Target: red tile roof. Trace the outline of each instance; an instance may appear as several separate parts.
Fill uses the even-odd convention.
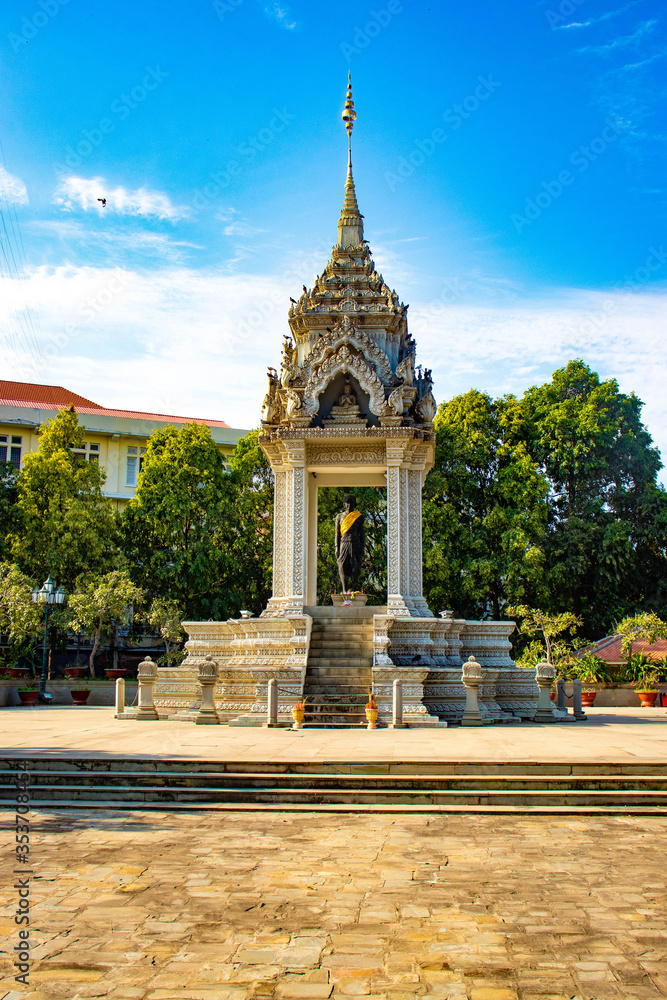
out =
[[[79,414],[93,414],[131,419],[140,419],[157,422],[195,423],[212,427],[229,428],[228,424],[224,421],[119,409],[106,408],[59,386],[44,386],[28,383],[9,382],[0,380],[0,405],[20,407],[59,410],[73,405]]]
[[[622,651],[622,636],[610,636],[587,648],[585,652],[594,654],[609,663],[625,663],[627,658]],[[660,660],[667,656],[667,639],[659,639],[652,644],[641,642],[633,642],[632,653],[642,653],[653,660]]]
[[[30,402],[46,404],[85,406],[95,408],[99,408],[98,404],[60,386],[44,385],[0,380],[0,396],[4,401],[15,400],[25,401],[24,405]]]

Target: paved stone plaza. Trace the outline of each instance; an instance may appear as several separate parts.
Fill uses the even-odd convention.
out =
[[[59,706],[45,709],[3,708],[0,753],[8,755],[42,756],[46,755],[93,756],[117,755],[181,759],[244,761],[347,761],[354,762],[545,761],[663,762],[667,760],[667,709],[609,708],[589,710],[587,722],[544,726],[527,723],[469,729],[410,729],[406,730],[326,729],[301,730],[195,726],[169,720],[156,722],[116,721],[109,707],[76,708]]]
[[[203,812],[186,815],[79,811],[32,816],[34,961],[28,990],[14,984],[5,952],[1,995],[5,1000],[108,997],[140,1000],[355,997],[366,995],[394,1000],[419,996],[481,1000],[656,998],[667,996],[667,830],[659,818],[349,816]],[[1,915],[5,949],[16,935],[11,917],[15,904],[10,891]]]

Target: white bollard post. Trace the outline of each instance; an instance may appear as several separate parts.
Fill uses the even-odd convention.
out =
[[[273,678],[268,681],[267,688],[267,721],[264,728],[274,728],[278,727],[278,686],[276,678]]]
[[[135,719],[139,721],[153,721],[158,719],[153,700],[153,689],[157,676],[157,667],[149,655],[138,666],[138,704]]]
[[[536,680],[539,690],[539,694],[536,714],[533,718],[533,721],[539,723],[551,723],[559,721],[554,711],[550,697],[555,671],[552,665],[545,658],[537,664],[536,671]]]
[[[116,717],[122,715],[125,709],[125,682],[124,678],[117,678],[115,686],[115,713]]]
[[[201,693],[201,705],[198,713],[194,720],[196,725],[216,725],[220,724],[213,700],[213,691],[218,678],[218,663],[208,654],[199,666],[198,677]]]
[[[466,690],[466,703],[461,722],[462,727],[478,727],[484,724],[479,708],[478,697],[478,689],[483,679],[482,668],[473,655],[463,664],[462,681]]]
[[[573,682],[573,712],[575,719],[583,721],[587,719],[587,717],[583,710],[582,701],[582,687],[580,679],[576,678]]]
[[[392,722],[389,727],[393,729],[400,728],[408,728],[408,724],[403,721],[403,688],[401,679],[395,679],[393,682],[393,703]]]
[[[567,708],[564,679],[560,678],[557,681],[557,688],[556,701],[558,710],[567,713]]]

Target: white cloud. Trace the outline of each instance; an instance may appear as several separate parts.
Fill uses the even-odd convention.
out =
[[[8,378],[60,383],[107,406],[221,419],[235,427],[257,427],[265,387],[265,366],[279,364],[290,293],[324,261],[318,248],[316,263],[303,257],[288,273],[263,276],[165,266],[148,273],[119,268],[68,267],[40,268],[26,277],[23,293],[13,282],[5,282],[7,293],[0,302],[0,330],[13,330],[15,313],[27,294],[43,332],[41,368],[15,337],[0,335],[0,363]],[[448,285],[446,301],[411,303],[410,326],[417,341],[419,362],[433,369],[436,398],[443,400],[474,386],[496,396],[548,380],[555,369],[580,356],[604,378],[616,377],[623,392],[635,391],[646,404],[642,416],[663,454],[667,459],[667,395],[664,390],[667,349],[663,331],[667,291],[596,292],[562,289],[540,298],[518,300],[517,296],[485,305],[468,305],[451,294],[456,284]]]
[[[636,5],[640,0],[631,0],[633,1],[615,10],[608,11],[597,17],[593,17],[587,21],[581,22],[573,22],[569,24],[561,25],[557,26],[557,30],[563,30],[571,28],[580,28],[598,24],[623,14]]]
[[[647,21],[642,22],[632,34],[625,36],[621,36],[609,43],[595,46],[585,46],[577,51],[581,54],[595,53],[600,54],[607,54],[631,45],[635,45],[653,31],[654,28],[658,22],[657,19],[651,19]]]
[[[114,211],[123,214],[147,217],[155,217],[173,222],[186,217],[189,213],[187,206],[175,206],[165,193],[144,188],[130,190],[121,186],[112,189],[108,182],[101,177],[89,178],[71,176],[64,179],[54,193],[54,203],[70,211],[77,207],[86,211],[95,210],[99,213]],[[106,205],[100,200],[106,198]]]
[[[11,174],[0,164],[0,199],[1,199],[13,204],[27,205],[29,200],[25,183],[19,178]]]
[[[265,7],[265,12],[279,23],[279,25],[288,30],[293,30],[298,26],[298,22],[291,19],[291,15],[288,8],[278,3],[271,3]]]

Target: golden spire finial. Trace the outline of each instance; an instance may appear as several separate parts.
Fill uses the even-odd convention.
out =
[[[351,74],[348,72],[348,81],[346,101],[342,116],[348,136],[348,166],[343,207],[338,225],[339,233],[339,246],[344,247],[350,245],[358,246],[362,244],[363,238],[363,221],[357,203],[352,172],[351,149],[351,135],[357,115],[354,109],[354,102],[352,97]]]
[[[348,142],[351,149],[351,135],[357,115],[354,109],[354,102],[352,97],[351,76],[350,70],[348,73],[348,83],[346,100],[344,110],[342,114],[342,118],[345,123],[345,127],[348,134]]]

